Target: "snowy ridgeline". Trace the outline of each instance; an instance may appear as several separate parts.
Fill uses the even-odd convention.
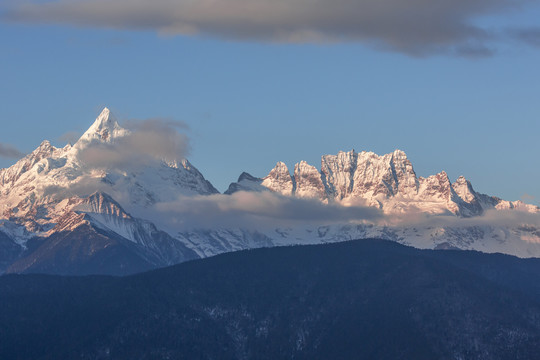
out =
[[[425,178],[416,176],[411,162],[401,150],[381,156],[368,152],[342,152],[321,157],[321,171],[303,161],[295,165],[293,173],[280,161],[265,178],[256,178],[245,172],[222,196],[186,158],[165,158],[168,152],[149,152],[137,153],[141,146],[152,139],[166,143],[168,138],[157,130],[123,129],[105,108],[94,123],[74,145],[57,148],[45,141],[35,150],[9,168],[0,170],[0,244],[4,258],[0,259],[0,271],[45,271],[50,268],[69,267],[71,262],[85,263],[112,251],[111,261],[130,262],[137,261],[149,268],[173,264],[194,258],[243,249],[283,245],[325,243],[372,237],[383,238],[420,248],[453,248],[505,253],[525,257],[540,257],[539,208],[519,201],[512,202],[478,193],[463,176],[452,183],[445,172]],[[75,243],[84,245],[71,260],[65,258],[65,264],[50,264],[56,252],[72,248]],[[120,264],[117,273],[130,266]]]

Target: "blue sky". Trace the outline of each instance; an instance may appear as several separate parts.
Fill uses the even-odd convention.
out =
[[[406,152],[420,177],[446,170],[452,180],[464,174],[478,191],[513,200],[523,198],[538,205],[540,197],[540,3],[524,1],[518,9],[498,0],[500,8],[492,9],[479,0],[477,6],[485,11],[454,8],[444,10],[462,16],[461,20],[490,34],[466,33],[457,25],[446,32],[427,22],[425,31],[438,35],[430,38],[406,32],[408,21],[401,27],[323,26],[315,20],[303,26],[317,30],[306,35],[293,26],[305,17],[288,19],[286,34],[267,28],[269,21],[243,23],[242,16],[224,20],[218,11],[202,21],[182,18],[169,27],[170,20],[159,14],[141,24],[139,15],[128,13],[134,18],[113,18],[92,11],[92,4],[100,5],[100,0],[82,0],[89,8],[63,10],[67,2],[38,1],[21,10],[15,1],[0,7],[0,90],[1,122],[0,143],[29,153],[45,138],[64,146],[63,135],[70,132],[81,133],[88,128],[104,106],[109,107],[121,123],[127,119],[168,118],[186,122],[191,143],[190,161],[222,192],[243,170],[264,177],[279,160],[291,167],[301,159],[320,167],[320,156],[354,148],[384,154],[399,148]],[[0,166],[5,167],[15,162],[14,158],[2,157]],[[59,5],[36,13],[31,6]],[[381,17],[396,17],[383,11]],[[290,0],[297,4],[307,0]],[[243,0],[230,0],[235,5]],[[162,0],[164,7],[172,3]]]

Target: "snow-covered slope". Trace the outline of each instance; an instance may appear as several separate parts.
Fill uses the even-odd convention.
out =
[[[102,190],[117,198],[121,198],[127,208],[132,209],[143,208],[160,201],[164,201],[176,195],[211,194],[218,192],[202,175],[198,170],[185,159],[170,163],[162,161],[146,165],[131,172],[122,169],[88,166],[83,155],[90,147],[102,144],[111,144],[128,135],[130,131],[120,127],[110,114],[109,109],[104,109],[94,123],[73,146],[68,145],[63,148],[56,148],[45,140],[38,148],[9,168],[0,170],[0,201],[2,218],[16,219],[20,222],[27,221],[27,229],[34,231],[48,230],[40,226],[49,223],[50,219],[62,212],[65,208],[57,206],[65,199],[87,196],[98,190]]]
[[[0,231],[24,250],[28,241],[34,238],[46,239],[56,233],[73,231],[83,225],[110,232],[141,246],[158,257],[150,262],[159,265],[172,264],[194,256],[182,254],[183,245],[147,221],[131,217],[114,199],[120,199],[130,212],[143,213],[154,204],[181,195],[206,195],[218,192],[187,159],[169,162],[155,161],[130,169],[99,167],[88,163],[90,151],[105,146],[111,146],[130,135],[130,131],[120,127],[106,107],[92,125],[73,146],[68,145],[58,149],[45,140],[39,147],[9,168],[0,170],[0,212],[2,220]]]

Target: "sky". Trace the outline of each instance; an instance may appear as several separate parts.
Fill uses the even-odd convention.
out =
[[[511,200],[520,199],[540,205],[540,2],[508,0],[360,0],[201,0],[196,2],[185,0],[121,0],[1,1],[0,6],[0,123],[0,167],[8,167],[46,138],[59,147],[83,133],[106,105],[121,123],[139,119],[164,119],[186,124],[181,130],[190,141],[188,158],[221,192],[244,171],[263,177],[281,160],[291,168],[302,159],[319,168],[321,155],[354,149],[384,154],[399,148],[407,153],[419,177],[446,171],[452,180],[463,174],[477,191]]]

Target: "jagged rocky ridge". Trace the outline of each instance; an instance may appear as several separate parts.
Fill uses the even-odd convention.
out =
[[[321,161],[321,170],[303,161],[295,165],[292,175],[284,162],[278,162],[265,178],[257,178],[244,172],[236,183],[232,183],[226,193],[233,194],[238,191],[270,191],[287,196],[316,199],[324,203],[336,203],[345,206],[366,205],[378,208],[390,218],[401,215],[419,214],[432,216],[433,223],[400,223],[395,225],[353,224],[334,224],[311,227],[276,229],[274,234],[268,234],[277,244],[284,245],[288,242],[299,242],[322,243],[372,237],[387,239],[424,249],[463,249],[505,253],[525,257],[540,257],[540,232],[538,223],[531,224],[521,223],[511,227],[491,221],[481,221],[488,210],[494,212],[515,210],[522,213],[540,214],[540,209],[536,206],[517,201],[509,201],[476,192],[469,181],[461,175],[453,184],[445,171],[425,178],[417,176],[411,162],[401,149],[382,156],[366,151],[358,153],[353,150],[348,152],[340,152],[336,155],[323,155]],[[456,225],[449,221],[453,218],[469,220]],[[441,214],[446,221],[441,222]]]
[[[304,161],[296,164],[292,176],[284,162],[278,162],[265,178],[256,178],[244,172],[237,182],[230,185],[226,193],[231,194],[237,191],[257,191],[270,190],[284,195],[305,198],[313,198],[325,202],[335,202],[347,205],[363,203],[380,209],[387,213],[401,213],[414,210],[434,214],[452,214],[462,217],[470,217],[482,215],[487,209],[518,209],[537,213],[538,207],[518,201],[508,201],[476,192],[469,181],[461,175],[453,184],[445,171],[425,178],[417,176],[410,161],[401,149],[382,156],[366,151],[358,153],[353,150],[349,152],[340,152],[336,155],[324,155],[321,160],[321,171]]]
[[[133,169],[98,167],[88,161],[88,152],[96,146],[111,146],[131,135],[130,131],[119,126],[108,109],[104,109],[93,124],[74,145],[57,148],[45,141],[35,150],[9,168],[0,170],[0,272],[41,272],[65,274],[84,274],[93,273],[126,274],[226,252],[250,248],[297,244],[314,244],[372,237],[382,238],[421,248],[454,248],[506,253],[526,257],[540,256],[540,229],[530,224],[512,228],[491,225],[451,226],[434,225],[412,226],[369,223],[322,224],[254,230],[238,228],[210,228],[187,231],[180,229],[161,229],[147,219],[155,205],[182,196],[205,196],[219,193],[187,159],[171,161],[155,161]],[[445,171],[426,178],[418,177],[404,152],[398,150],[382,157],[370,152],[342,152],[321,157],[321,171],[305,162],[295,164],[293,175],[282,161],[262,179],[244,172],[221,197],[243,191],[270,191],[281,196],[312,199],[345,206],[364,205],[375,207],[388,215],[415,212],[426,214],[447,214],[457,218],[477,218],[487,211],[511,209],[534,213],[540,212],[538,208],[518,201],[510,202],[476,192],[464,176],[451,183]]]

